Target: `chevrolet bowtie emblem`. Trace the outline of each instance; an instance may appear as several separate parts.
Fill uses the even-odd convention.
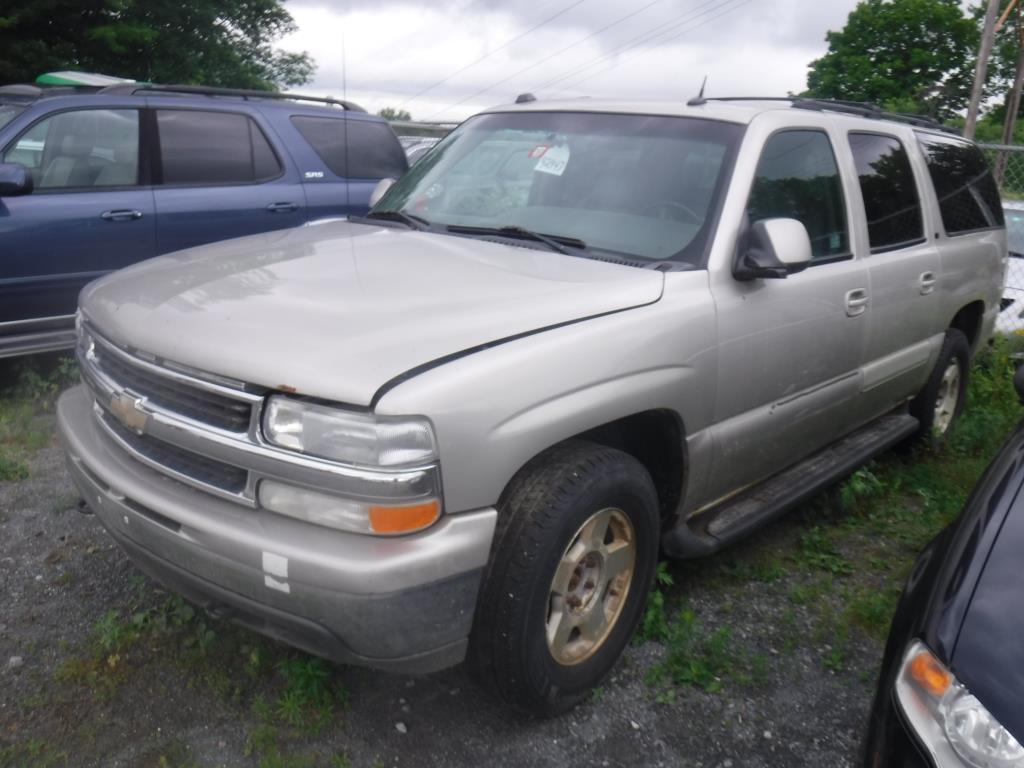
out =
[[[124,426],[139,433],[144,432],[148,422],[148,414],[141,408],[141,400],[126,393],[122,392],[113,394],[110,403],[110,411]]]

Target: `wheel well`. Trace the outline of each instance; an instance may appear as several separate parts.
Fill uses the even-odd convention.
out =
[[[980,301],[974,301],[961,308],[952,319],[949,327],[957,329],[964,333],[973,354],[979,337],[984,311],[984,303]]]
[[[657,490],[662,521],[668,520],[675,512],[681,499],[685,477],[686,465],[684,434],[683,427],[677,415],[668,410],[652,410],[634,414],[583,432],[575,437],[619,449],[640,461],[650,474]]]

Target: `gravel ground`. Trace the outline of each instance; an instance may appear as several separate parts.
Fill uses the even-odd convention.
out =
[[[686,685],[661,698],[644,675],[667,654],[663,643],[649,642],[631,647],[607,683],[588,702],[560,720],[533,721],[509,715],[478,690],[461,668],[418,678],[350,668],[339,668],[335,678],[347,690],[347,702],[318,733],[273,726],[271,749],[254,748],[254,735],[267,721],[256,703],[261,695],[273,695],[273,667],[225,692],[224,670],[230,683],[235,668],[215,658],[195,668],[171,659],[165,644],[140,642],[86,680],[67,674],[69,661],[87,654],[97,621],[110,611],[126,612],[140,597],[154,606],[164,599],[155,584],[144,582],[92,516],[81,514],[56,441],[31,457],[29,478],[0,485],[0,766],[251,766],[628,766],[854,766],[881,650],[879,643],[856,631],[845,641],[842,671],[831,671],[824,662],[831,649],[821,635],[821,615],[813,605],[795,603],[789,595],[808,577],[796,568],[770,580],[711,577],[715,562],[672,566],[676,584],[668,593],[668,605],[688,604],[706,632],[729,626],[734,644],[766,660],[756,683],[725,680],[717,693]],[[726,556],[732,562],[761,561],[798,540],[803,527],[796,515]],[[211,622],[214,631],[242,644],[256,639],[242,630]]]

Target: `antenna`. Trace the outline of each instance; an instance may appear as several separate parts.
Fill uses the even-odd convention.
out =
[[[702,106],[707,103],[707,99],[704,97],[705,89],[707,84],[708,76],[705,74],[698,95],[692,98],[687,101],[687,106]]]

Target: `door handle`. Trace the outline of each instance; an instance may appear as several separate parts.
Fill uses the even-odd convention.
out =
[[[921,295],[926,295],[933,292],[936,282],[936,278],[934,273],[930,271],[923,272],[919,279],[919,290]]]
[[[868,295],[866,289],[855,289],[848,291],[845,295],[846,316],[853,317],[862,314],[867,308],[869,301]]]
[[[274,213],[286,213],[295,211],[298,207],[297,203],[289,202],[279,202],[275,203],[272,203],[266,206],[267,211]]]
[[[101,214],[101,218],[107,221],[128,221],[140,219],[143,215],[142,211],[131,209],[117,209],[105,211]]]

